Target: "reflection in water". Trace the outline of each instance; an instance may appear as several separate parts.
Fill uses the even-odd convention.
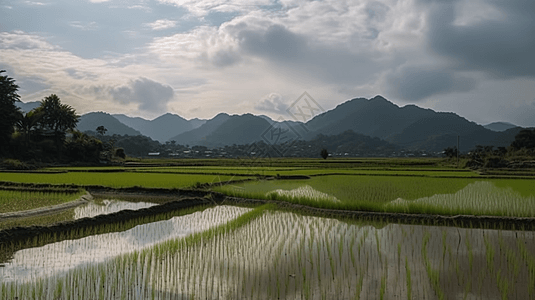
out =
[[[57,285],[84,287],[83,291],[89,295],[83,299],[96,298],[92,296],[94,281],[99,280],[106,283],[100,291],[105,299],[124,298],[129,299],[175,299],[183,296],[187,299],[358,299],[468,299],[527,299],[535,297],[535,233],[531,232],[391,224],[379,229],[372,226],[348,224],[334,219],[304,216],[282,212],[267,212],[260,217],[234,231],[220,231],[214,237],[199,243],[189,244],[182,248],[161,253],[147,251],[127,260],[113,259],[101,264],[95,264],[70,271],[67,277],[51,277],[41,284],[20,288],[29,295],[50,287],[57,292]],[[68,249],[83,248],[87,247],[78,245]],[[22,263],[19,268],[32,266]],[[63,289],[61,295],[68,294]]]
[[[399,198],[386,204],[386,206],[407,208],[411,203],[427,205],[441,209],[459,211],[465,211],[468,213],[473,213],[493,215],[493,214],[511,216],[535,216],[535,197],[531,195],[528,197],[524,197],[518,192],[510,188],[500,188],[495,186],[492,182],[484,181],[479,181],[468,185],[461,190],[453,194],[439,194],[414,200],[406,200]]]
[[[131,202],[115,200],[106,200],[108,199],[102,201],[102,203],[90,202],[86,205],[80,206],[74,209],[74,215],[75,213],[74,220],[79,219],[87,217],[91,218],[96,216],[101,215],[109,214],[118,212],[122,210],[137,210],[152,207],[158,204],[143,202]]]
[[[251,209],[228,206],[218,206],[213,208],[183,216],[173,218],[169,220],[140,225],[126,231],[91,236],[75,240],[68,240],[51,244],[41,247],[22,250],[15,253],[13,260],[5,264],[0,270],[0,282],[17,281],[30,281],[45,276],[56,276],[70,269],[90,264],[100,263],[118,255],[143,249],[166,240],[183,237],[189,234],[206,230],[210,228],[228,222]]]
[[[304,185],[295,189],[289,190],[278,189],[267,193],[266,195],[268,196],[272,194],[276,194],[280,196],[284,196],[294,198],[306,198],[318,201],[329,200],[327,201],[340,202],[337,198],[328,194],[318,191],[308,185]]]

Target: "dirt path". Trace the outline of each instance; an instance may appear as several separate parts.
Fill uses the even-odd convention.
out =
[[[66,210],[73,208],[86,203],[93,199],[93,196],[87,192],[87,193],[76,200],[56,205],[38,208],[30,210],[11,212],[4,213],[0,213],[0,222],[5,220],[17,218],[21,218],[39,216],[57,213]]]

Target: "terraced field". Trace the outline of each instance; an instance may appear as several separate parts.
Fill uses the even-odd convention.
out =
[[[11,190],[4,193],[3,203],[15,203],[7,211],[46,206],[71,200],[87,190],[96,196],[95,200],[78,207],[50,215],[0,222],[0,299],[383,299],[535,299],[535,185],[530,173],[503,172],[491,176],[469,170],[455,169],[450,162],[430,159],[419,160],[359,159],[334,161],[280,159],[254,166],[221,160],[169,161],[127,167],[53,168],[41,173],[0,173],[0,187]],[[436,226],[436,220],[446,220],[455,215],[463,215],[460,222],[441,222],[452,226]],[[69,189],[77,192],[58,195],[54,189]],[[45,224],[41,227],[15,227]],[[43,197],[32,198],[32,192]]]

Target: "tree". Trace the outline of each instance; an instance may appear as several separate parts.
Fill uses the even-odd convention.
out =
[[[516,150],[523,149],[521,148],[531,149],[535,148],[535,129],[532,130],[528,129],[522,129],[515,137],[515,139],[510,146]]]
[[[5,70],[0,70],[0,155],[6,150],[11,138],[11,134],[13,133],[15,124],[20,115],[20,112],[18,108],[15,104],[15,102],[20,101],[20,97],[17,93],[18,89],[18,85],[16,85],[14,79],[7,76],[2,76],[1,73],[5,73]]]
[[[124,148],[117,148],[115,152],[115,156],[118,157],[125,159],[126,158],[126,154],[125,153]]]
[[[79,118],[74,109],[70,106],[66,104],[62,104],[58,96],[53,94],[41,100],[41,104],[38,108],[42,113],[40,124],[42,128],[52,134],[56,143],[57,149],[65,137],[67,130],[73,130],[78,122]]]
[[[17,131],[23,135],[26,146],[29,146],[31,139],[31,135],[38,125],[40,120],[42,116],[42,112],[38,109],[34,109],[24,115],[21,115],[16,124]]]
[[[444,149],[443,153],[446,157],[451,158],[456,157],[458,153],[458,151],[456,147],[449,147],[445,149]]]
[[[108,131],[104,126],[100,125],[102,126],[98,126],[96,129],[97,133],[101,135],[101,136],[106,135],[104,134]]]
[[[329,154],[327,150],[328,149],[322,149],[320,153],[320,154],[323,159],[327,159],[327,158]]]
[[[71,138],[67,139],[65,145],[67,157],[72,161],[87,162],[99,163],[100,154],[103,148],[102,146],[102,142],[94,137],[89,136],[81,132],[74,130],[72,134]]]

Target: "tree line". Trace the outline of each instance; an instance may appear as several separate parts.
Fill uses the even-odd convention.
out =
[[[28,112],[22,112],[15,104],[21,100],[17,92],[19,88],[14,79],[2,74],[6,70],[0,70],[0,157],[36,162],[70,162],[74,161],[89,162],[98,162],[103,148],[102,142],[96,138],[92,137],[80,132],[75,129],[80,117],[72,107],[62,103],[59,97],[55,94],[45,97],[38,107]]]
[[[514,141],[507,147],[495,147],[491,145],[478,145],[467,153],[459,153],[457,147],[449,147],[443,150],[443,155],[451,159],[457,157],[458,155],[463,158],[467,158],[466,166],[473,168],[501,168],[514,166],[515,167],[535,167],[535,164],[531,163],[526,163],[526,161],[532,161],[535,156],[535,129],[522,129],[515,137]]]

